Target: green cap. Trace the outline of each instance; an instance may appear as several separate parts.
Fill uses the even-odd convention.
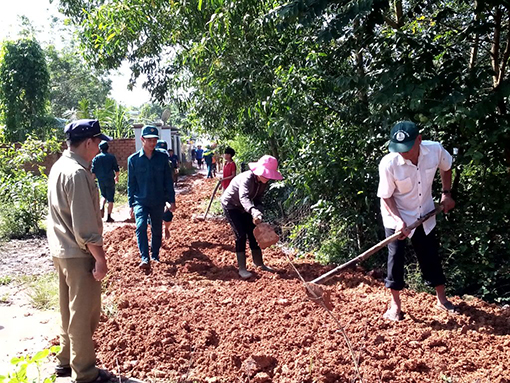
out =
[[[390,135],[389,152],[395,152],[399,153],[408,152],[412,148],[416,139],[419,134],[419,131],[415,123],[408,121],[403,121],[396,124],[392,129]]]

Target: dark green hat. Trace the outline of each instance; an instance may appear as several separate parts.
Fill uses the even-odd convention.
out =
[[[396,124],[392,129],[390,135],[389,152],[395,152],[399,153],[408,152],[412,148],[416,139],[419,134],[419,131],[415,123],[408,121],[403,121]]]
[[[157,127],[149,125],[148,125],[143,128],[141,136],[145,138],[159,138],[159,132],[157,128]]]
[[[156,149],[160,149],[167,150],[168,148],[167,142],[164,140],[158,140],[155,147]]]
[[[108,142],[103,140],[103,142],[102,140],[98,146],[100,150],[108,150],[109,146]]]

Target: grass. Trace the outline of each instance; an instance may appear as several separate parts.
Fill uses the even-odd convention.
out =
[[[118,206],[127,205],[128,203],[128,198],[127,194],[126,194],[118,192],[115,195],[115,199],[114,206]]]
[[[214,199],[210,209],[208,213],[208,216],[222,216],[223,214],[223,210],[221,204],[221,200],[220,200],[217,195],[215,199]],[[210,202],[210,198],[208,198],[203,200],[200,206],[204,214]]]
[[[196,168],[192,167],[191,168],[187,168],[183,166],[182,165],[179,169],[179,175],[181,176],[195,174],[196,170]]]
[[[10,295],[7,293],[3,294],[5,295],[0,296],[0,304],[2,304],[9,303],[10,301]]]
[[[115,317],[118,312],[119,308],[117,303],[113,294],[109,295],[102,294],[102,302],[101,309],[103,314],[110,318]]]
[[[52,310],[58,308],[58,278],[56,273],[52,273],[40,276],[25,276],[28,281],[27,294],[29,297],[31,305],[35,308],[41,310]]]
[[[0,277],[0,285],[7,285],[13,281],[13,278],[11,276],[7,275],[5,276]]]

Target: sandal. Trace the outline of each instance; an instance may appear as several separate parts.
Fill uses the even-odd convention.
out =
[[[457,307],[452,304],[451,302],[447,301],[445,303],[441,303],[437,302],[435,306],[438,310],[453,314],[457,314],[459,313]]]
[[[91,381],[87,382],[82,382],[85,383],[105,383],[112,382],[115,378],[115,376],[111,373],[105,370],[100,369],[98,370],[99,372],[97,378]],[[71,383],[83,383],[81,382],[71,381],[73,382]]]

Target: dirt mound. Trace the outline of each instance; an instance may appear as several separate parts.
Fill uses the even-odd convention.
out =
[[[172,237],[164,242],[160,255],[161,261],[148,275],[137,268],[140,260],[133,225],[126,224],[106,234],[106,248],[109,261],[109,302],[114,302],[113,315],[103,317],[96,335],[99,361],[106,367],[121,374],[154,381],[225,382],[353,382],[357,375],[349,349],[334,320],[322,309],[307,299],[303,286],[281,251],[277,247],[264,250],[265,263],[279,270],[277,274],[258,272],[246,282],[238,278],[231,230],[226,222],[219,220],[193,221],[192,216],[201,212],[199,203],[209,197],[215,182],[192,176],[187,182],[187,188],[178,197],[178,209],[172,223]],[[359,373],[365,382],[476,382],[510,382],[510,312],[475,299],[468,302],[453,297],[462,314],[455,316],[433,310],[434,296],[405,291],[403,297],[407,318],[399,323],[390,323],[381,318],[389,298],[382,283],[357,270],[344,272],[329,283],[334,316],[338,318],[350,339],[359,367]],[[331,269],[306,260],[295,260],[296,267],[308,282]]]

